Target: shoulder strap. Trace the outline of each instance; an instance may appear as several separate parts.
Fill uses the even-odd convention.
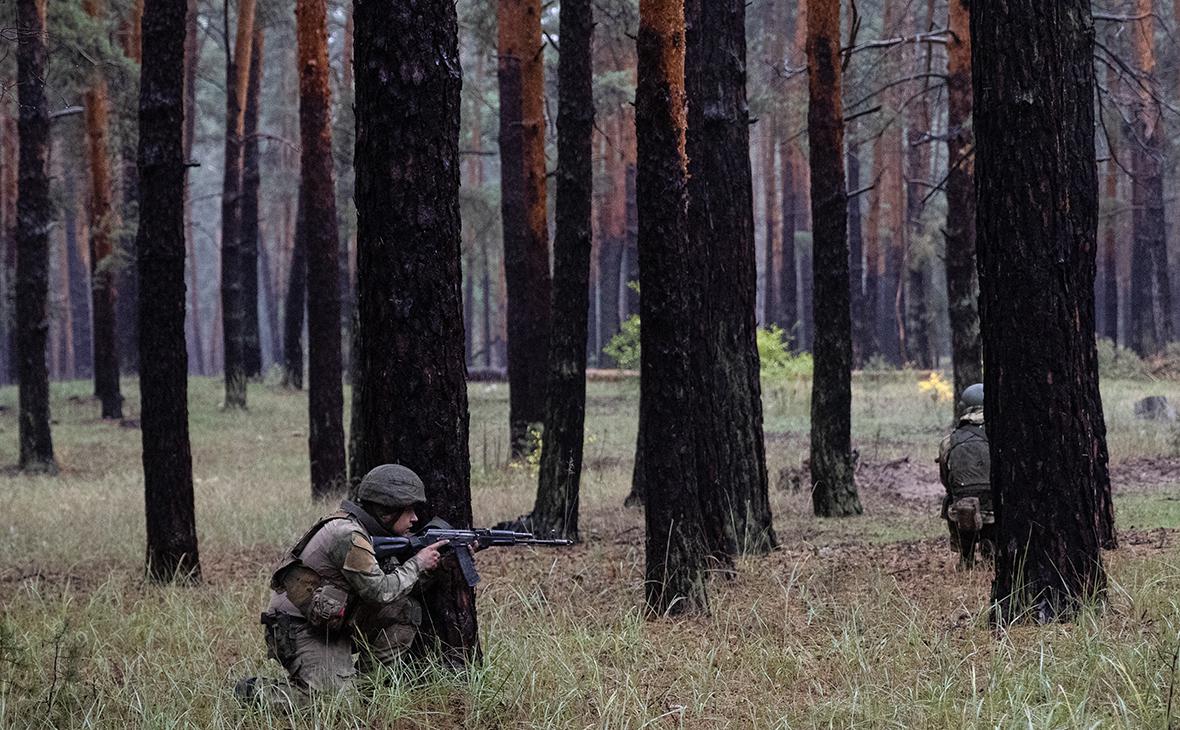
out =
[[[349,513],[341,510],[323,517],[310,527],[297,543],[293,546],[289,552],[292,557],[298,558],[311,540],[323,526],[332,521],[349,518]]]

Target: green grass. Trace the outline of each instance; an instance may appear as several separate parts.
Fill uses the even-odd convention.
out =
[[[221,382],[194,378],[190,400],[199,537],[205,582],[197,588],[152,586],[141,579],[144,539],[138,429],[100,422],[89,383],[53,384],[54,437],[63,471],[57,478],[0,475],[0,727],[592,727],[1166,727],[1180,633],[1180,484],[1148,475],[1115,495],[1123,547],[1108,557],[1111,585],[1107,606],[1066,627],[1018,628],[998,637],[986,627],[989,575],[956,573],[937,515],[937,494],[899,495],[898,489],[934,478],[933,458],[951,409],[917,390],[918,373],[858,377],[854,385],[854,440],[861,455],[864,516],[845,520],[813,519],[808,494],[779,485],[779,474],[805,458],[810,383],[793,379],[764,384],[772,505],[782,548],[765,559],[741,561],[736,579],[712,581],[710,619],[648,621],[642,617],[643,531],[641,512],[620,508],[630,480],[638,383],[591,383],[581,512],[587,543],[565,551],[489,551],[481,553],[480,628],[487,661],[463,678],[432,668],[417,682],[401,676],[361,697],[324,698],[303,718],[240,709],[229,692],[234,680],[250,674],[281,675],[265,657],[256,616],[265,604],[269,563],[323,508],[308,495],[305,396],[252,385],[248,413],[220,412]],[[535,478],[528,467],[507,466],[507,387],[501,384],[471,384],[472,499],[477,521],[487,523],[526,512],[534,498]],[[1180,388],[1170,382],[1112,381],[1103,390],[1115,469],[1176,451],[1173,428],[1134,421],[1132,402],[1150,393],[1180,400]],[[0,391],[0,465],[16,462],[15,390]],[[135,382],[123,382],[131,419],[138,413]],[[910,457],[896,473],[882,463]],[[1179,696],[1169,717],[1180,716]]]

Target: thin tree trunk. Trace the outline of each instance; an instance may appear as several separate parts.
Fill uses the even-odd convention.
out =
[[[970,0],[949,0],[949,20],[952,37],[948,42],[948,154],[946,240],[946,285],[950,326],[954,392],[958,396],[967,386],[983,381],[982,352],[977,305],[978,283],[975,256],[975,217],[974,140],[971,127],[972,92],[971,79]]]
[[[247,408],[247,377],[245,365],[244,283],[240,231],[245,96],[248,88],[255,7],[255,0],[241,0],[238,6],[236,37],[232,53],[226,53],[226,125],[224,179],[221,206],[221,315],[226,408]],[[229,34],[228,8],[224,14],[227,39]]]
[[[136,262],[136,230],[138,226],[138,213],[139,183],[136,154],[138,128],[132,127],[121,134],[121,146],[123,213],[119,245],[116,310],[117,357],[124,375],[139,373],[138,342],[139,338],[137,309],[139,280]],[[141,27],[143,11],[143,0],[135,0],[120,31],[123,54],[138,65],[142,63],[141,40]]]
[[[16,237],[16,315],[19,362],[19,467],[22,471],[57,473],[51,436],[46,345],[48,330],[48,234],[53,215],[49,191],[48,161],[50,132],[45,86],[48,64],[45,0],[17,0],[17,69],[19,121],[19,168]]]
[[[813,507],[816,515],[830,517],[863,513],[854,481],[854,462],[850,440],[851,414],[851,330],[848,276],[847,209],[843,153],[842,71],[839,60],[840,40],[840,0],[811,0],[808,15],[809,104],[808,123],[811,171],[813,234],[813,307],[815,326],[810,459]]]
[[[701,501],[702,523],[711,554],[725,566],[737,554],[764,554],[776,545],[769,504],[756,328],[757,275],[746,83],[745,0],[689,0],[685,8],[687,27],[685,78],[688,97],[688,247],[692,279],[687,283],[700,289],[700,304],[693,316],[697,407],[688,410],[695,422],[697,485]],[[768,229],[767,246],[774,250],[778,206],[773,172],[776,147],[772,120],[766,144]],[[776,277],[769,271],[768,296]]]
[[[864,365],[869,326],[869,321],[865,314],[865,295],[863,284],[865,267],[860,195],[848,199],[847,223],[848,229],[850,288],[850,312],[852,327],[852,368],[861,369]],[[847,186],[850,192],[861,188],[861,166],[858,147],[850,144],[846,153],[848,181]],[[849,137],[856,137],[856,126],[849,126]]]
[[[386,0],[355,0],[356,133],[356,194],[358,225],[356,379],[359,438],[353,441],[353,474],[360,474],[381,463],[400,462],[416,470],[427,484],[428,507],[419,514],[425,521],[436,514],[460,529],[471,525],[468,440],[469,421],[463,348],[461,282],[461,230],[459,204],[460,63],[456,9],[452,0],[426,0],[413,6]],[[451,663],[480,661],[474,592],[463,580],[455,560],[448,560],[436,573],[427,602],[420,651],[437,639]]]
[[[303,387],[303,359],[302,339],[307,281],[307,246],[302,195],[297,210],[286,297],[284,301],[283,348],[283,386],[297,390]]]
[[[907,308],[903,311],[908,320],[907,351],[909,358],[921,368],[933,368],[935,356],[931,336],[933,321],[930,303],[930,273],[929,258],[919,246],[925,236],[923,183],[930,177],[930,145],[925,142],[932,124],[927,93],[921,93],[907,105],[906,155],[905,222],[902,229],[907,266],[908,289],[906,299]],[[932,44],[914,44],[914,73],[930,73]],[[915,8],[914,31],[923,32],[932,30],[934,0],[927,0],[925,16],[919,17]],[[923,92],[928,85],[928,79],[923,85]]]
[[[118,227],[118,217],[111,204],[111,181],[108,142],[108,103],[107,82],[101,70],[96,70],[84,95],[90,178],[90,240],[91,256],[95,394],[101,401],[101,412],[104,419],[122,419],[122,398],[119,387],[119,366],[116,342],[115,278],[117,270],[113,236]],[[104,18],[107,10],[101,0],[85,0],[83,6],[86,13],[96,19]]]
[[[626,124],[621,110],[617,110],[614,121],[614,144],[608,147],[605,169],[605,176],[608,181],[607,202],[603,207],[602,246],[599,251],[600,306],[602,326],[602,343],[605,347],[620,330],[622,320],[621,309],[622,268],[626,237],[627,176],[624,145],[624,128]],[[617,367],[617,363],[607,353],[601,353],[602,367]]]
[[[546,364],[550,325],[550,283],[545,181],[543,95],[543,58],[540,28],[541,0],[499,0],[499,47],[501,194],[506,275],[508,288],[508,330],[509,416],[513,458],[522,458],[536,446],[532,434],[543,430]]]
[[[762,178],[763,207],[765,224],[764,249],[764,289],[762,323],[766,327],[779,323],[780,297],[777,291],[779,283],[779,262],[782,247],[781,230],[781,211],[777,202],[778,184],[775,161],[777,148],[776,130],[777,120],[772,113],[767,118],[765,124],[760,130],[760,136],[762,159]]]
[[[646,536],[645,594],[648,610],[655,615],[708,613],[705,567],[710,548],[704,527],[697,482],[695,428],[687,416],[697,405],[692,371],[694,338],[700,296],[688,258],[686,130],[684,72],[684,0],[640,0],[640,23],[637,43],[639,79],[636,94],[636,120],[638,147],[637,201],[639,208],[639,248],[641,284],[641,410]]]
[[[190,315],[188,329],[191,336],[191,345],[187,350],[192,353],[196,374],[206,374],[208,370],[205,364],[203,341],[201,331],[202,320],[200,315],[199,260],[196,254],[195,232],[192,223],[192,208],[190,190],[188,183],[188,163],[192,158],[197,115],[196,96],[196,82],[200,53],[197,0],[187,0],[185,23],[184,62],[184,104],[185,114],[183,134],[183,153],[186,166],[186,179],[184,205],[184,216],[186,251],[186,264],[189,275],[188,286]]]
[[[242,184],[240,211],[240,268],[242,283],[244,365],[246,377],[260,377],[262,373],[261,340],[260,334],[258,269],[259,253],[259,192],[261,181],[258,129],[260,99],[261,95],[264,34],[262,25],[256,25],[253,32],[250,68],[248,76],[244,122]]]
[[[864,358],[866,362],[882,352],[882,331],[885,325],[881,309],[882,269],[881,225],[882,217],[881,204],[883,195],[884,175],[883,133],[875,138],[872,147],[871,183],[875,188],[868,193],[869,201],[864,231],[865,257],[864,306],[865,330]]]
[[[339,284],[339,239],[337,227],[331,129],[331,101],[327,45],[327,0],[299,0],[296,7],[300,77],[300,135],[301,141],[300,204],[303,211],[304,235],[307,256],[309,440],[312,496],[323,498],[344,489],[347,479],[344,435]]]
[[[1098,202],[1094,136],[1093,24],[1088,0],[1063,0],[1051,4],[1024,0],[1005,4],[971,3],[971,26],[976,150],[977,226],[991,474],[998,529],[993,619],[1003,622],[1030,618],[1039,622],[1071,619],[1086,601],[1105,590],[1106,581],[1100,547],[1113,533],[1113,523],[1105,523],[1103,493],[1109,494],[1105,429],[1098,387],[1093,298]]]
[[[89,275],[82,249],[82,238],[77,233],[78,212],[76,175],[63,175],[65,197],[64,205],[67,245],[67,265],[69,269],[69,284],[74,361],[73,376],[77,378],[89,378],[92,374],[90,301]]]
[[[183,145],[184,103],[184,66],[185,0],[146,0],[143,28],[144,62],[141,67],[138,162],[140,223],[137,238],[138,263],[141,285],[139,292],[141,425],[143,449],[147,543],[147,573],[155,581],[199,580],[201,575],[195,522],[193,484],[187,408],[187,358],[185,348],[185,283],[184,194],[185,162]]]
[[[17,119],[12,115],[9,103],[0,103],[0,239],[3,243],[2,260],[0,264],[0,282],[3,286],[0,302],[0,345],[3,349],[3,357],[0,361],[0,381],[7,383],[16,382],[18,378],[19,360],[17,349],[18,326],[15,317],[16,295],[17,239],[18,158]]]
[[[1104,289],[1105,295],[1104,320],[1103,335],[1117,345],[1119,339],[1118,240],[1117,216],[1112,213],[1107,217],[1104,236]],[[1110,158],[1106,164],[1106,196],[1111,201],[1118,201],[1118,168],[1112,149]]]
[[[560,34],[562,45],[559,68],[558,161],[555,260],[547,404],[545,416],[546,431],[542,449],[538,489],[531,522],[536,530],[556,533],[571,539],[578,539],[578,504],[583,452],[586,388],[586,351],[593,192],[592,137],[594,123],[592,45],[593,20],[590,0],[564,0],[560,9]]]

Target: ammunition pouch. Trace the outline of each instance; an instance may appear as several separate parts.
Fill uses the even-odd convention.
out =
[[[978,497],[964,497],[956,500],[947,510],[947,519],[961,532],[981,532],[984,522],[984,517]]]

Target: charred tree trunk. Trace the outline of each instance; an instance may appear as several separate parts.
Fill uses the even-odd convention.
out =
[[[843,159],[842,71],[839,61],[840,39],[840,0],[811,0],[808,10],[809,107],[808,120],[811,172],[813,235],[813,307],[815,326],[810,461],[813,506],[816,515],[828,517],[862,513],[854,479],[854,460],[851,450],[851,324],[848,280],[847,207]]]
[[[245,96],[247,92],[253,32],[255,0],[242,0],[238,5],[237,29],[233,51],[226,54],[226,123],[224,179],[221,206],[221,309],[225,395],[224,407],[228,409],[245,409],[247,404],[247,378],[245,366],[245,329],[244,282],[240,230]],[[224,15],[227,40],[229,34],[228,9]]]
[[[1093,294],[1098,203],[1094,142],[1093,27],[1087,0],[1065,0],[1052,4],[1023,0],[1005,4],[971,3],[971,28],[976,148],[977,224],[988,426],[998,533],[995,581],[993,585],[994,617],[999,623],[1028,618],[1041,622],[1072,619],[1083,602],[1104,591],[1106,580],[1100,548],[1114,527],[1104,518],[1103,493],[1110,494],[1105,433],[1098,383]],[[1029,206],[1027,200],[1042,200],[1045,205]]]
[[[533,529],[550,532],[572,539],[578,539],[578,503],[584,439],[586,350],[593,197],[592,136],[594,121],[591,44],[593,24],[591,0],[565,0],[560,7],[560,35],[562,42],[559,70],[558,151],[555,254],[548,393],[538,490],[532,516]]]
[[[343,415],[342,368],[339,290],[339,240],[337,226],[331,130],[331,102],[327,45],[327,0],[299,0],[296,6],[300,79],[300,129],[301,147],[300,202],[307,259],[309,439],[312,495],[321,499],[343,489],[346,483],[346,469]]]
[[[305,302],[307,283],[307,244],[305,228],[303,203],[301,199],[297,208],[287,291],[284,303],[283,338],[283,374],[282,383],[284,387],[298,390],[303,387],[303,359],[302,336],[304,325]]]
[[[437,514],[458,528],[471,526],[468,441],[469,422],[465,374],[460,261],[459,167],[460,64],[456,10],[452,0],[425,0],[414,5],[383,0],[355,0],[356,196],[358,219],[356,375],[359,438],[354,441],[353,470],[358,475],[381,463],[400,462],[414,469],[426,481],[428,505],[423,520]],[[426,642],[438,641],[450,662],[478,661],[480,655],[473,590],[466,585],[455,561],[448,559],[427,596]]]
[[[946,285],[950,325],[954,391],[957,397],[969,385],[982,381],[982,350],[978,310],[978,282],[975,255],[975,214],[974,143],[971,125],[972,92],[971,79],[970,0],[950,0],[949,15],[952,36],[948,41],[948,154],[946,240]]]
[[[697,327],[693,336],[697,406],[687,410],[695,422],[697,487],[701,501],[702,524],[711,554],[725,565],[736,554],[764,554],[776,545],[769,505],[756,329],[757,274],[749,145],[749,111],[746,98],[745,0],[690,0],[685,4],[686,28],[685,83],[688,97],[687,136],[689,206],[687,220],[690,285],[699,288],[700,304],[688,325]],[[775,248],[776,197],[773,170],[775,142],[773,133],[767,143],[768,189],[766,200],[771,219],[768,225],[767,247]],[[768,298],[775,277],[768,271]]]
[[[185,0],[146,0],[143,28],[144,61],[140,72],[138,175],[141,182],[137,247],[141,286],[139,291],[141,416],[147,540],[147,573],[154,581],[200,580],[187,405],[187,357],[185,347],[185,277],[184,200],[185,160],[183,154],[183,42],[185,30]]]
[[[19,157],[16,240],[16,319],[19,360],[19,467],[22,471],[57,473],[50,428],[49,392],[46,353],[49,317],[47,309],[49,260],[49,230],[53,216],[49,190],[48,160],[50,132],[45,86],[48,68],[45,0],[17,0],[17,58]]]
[[[260,168],[258,131],[260,98],[261,94],[264,33],[261,25],[256,25],[253,34],[244,121],[240,243],[242,289],[244,365],[246,377],[260,377],[262,373],[261,340],[260,334],[258,269],[259,255],[259,210]]]
[[[107,82],[101,70],[96,70],[84,95],[90,178],[89,226],[91,257],[95,395],[101,400],[101,412],[104,419],[122,419],[122,400],[119,381],[119,365],[116,340],[115,280],[118,266],[113,243],[114,231],[118,229],[117,216],[111,205],[111,181],[108,142],[109,123]],[[100,0],[84,0],[85,13],[100,20],[107,12]]]
[[[508,289],[508,367],[510,394],[510,428],[513,458],[522,458],[536,447],[530,431],[540,432],[543,426],[550,319],[550,281],[546,205],[543,100],[543,58],[540,28],[541,0],[499,0],[499,56],[501,191],[505,269]]]
[[[636,118],[638,149],[639,260],[641,281],[641,410],[646,536],[645,594],[648,610],[655,615],[708,612],[705,564],[710,548],[704,526],[697,481],[695,428],[691,419],[685,416],[698,406],[692,372],[695,322],[700,294],[689,261],[684,63],[685,34],[683,0],[641,0],[637,46],[639,75],[636,96]]]

